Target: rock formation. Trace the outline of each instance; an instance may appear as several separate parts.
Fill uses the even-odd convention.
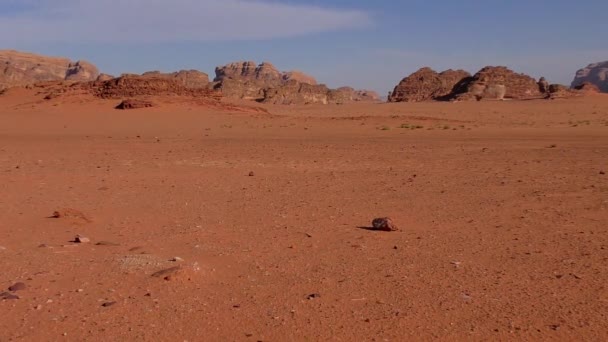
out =
[[[324,85],[313,85],[306,83],[302,83],[292,80],[277,87],[264,89],[263,98],[259,101],[265,103],[289,105],[300,104],[340,104],[364,101],[379,101],[379,95],[374,92],[362,90],[356,90],[350,87],[343,87],[336,89],[330,89]]]
[[[472,100],[486,98],[484,94],[488,94],[486,90],[489,86],[491,90],[494,86],[504,86],[506,91],[504,98],[519,99],[538,98],[543,96],[539,89],[538,82],[533,78],[524,74],[516,73],[503,66],[494,67],[489,66],[482,69],[471,78],[458,85],[450,97],[456,100]],[[494,93],[493,89],[489,94]]]
[[[10,50],[0,50],[0,89],[16,86],[23,86],[46,81],[93,81],[98,77],[99,71],[94,65],[84,61],[73,62],[65,58],[50,57]]]
[[[584,68],[577,71],[576,75],[571,85],[572,88],[576,88],[586,82],[590,83],[598,87],[601,92],[608,92],[608,61],[603,62],[591,64]]]
[[[153,71],[142,74],[143,77],[158,77],[176,80],[187,88],[200,89],[209,87],[209,77],[207,74],[197,70],[181,70],[181,71],[170,73],[162,73],[158,71]]]
[[[91,82],[82,86],[89,88],[94,95],[103,98],[115,99],[128,97],[147,96],[187,96],[209,98],[218,98],[220,97],[208,88],[195,88],[186,86],[184,80],[176,77],[171,78],[164,76],[155,76],[149,74],[145,76],[133,75],[124,75],[120,77],[101,82]]]
[[[574,87],[575,90],[581,91],[587,93],[599,93],[601,92],[600,88],[596,85],[589,82],[585,82],[581,84]]]
[[[108,74],[102,73],[96,78],[96,81],[106,81],[114,78],[114,76]]]
[[[452,93],[455,86],[472,75],[467,72],[462,70],[448,70],[438,73],[430,68],[424,67],[402,80],[395,88],[389,97],[389,102],[416,102],[436,100],[440,100]]]
[[[550,85],[548,81],[543,77],[541,77],[538,82],[539,90],[540,92],[544,94],[548,94],[550,91]]]
[[[266,62],[259,65],[252,61],[231,63],[221,67],[217,67],[215,71],[216,75],[213,87],[222,93],[224,97],[252,100],[265,103],[280,104],[344,103],[356,101],[379,101],[379,95],[374,92],[345,87],[337,89],[329,89],[326,85],[318,84],[314,78],[299,71],[282,72],[270,63]]]

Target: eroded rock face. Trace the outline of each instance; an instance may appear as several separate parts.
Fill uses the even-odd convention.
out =
[[[538,98],[543,96],[539,88],[538,82],[533,78],[524,74],[516,73],[509,69],[503,66],[494,67],[489,66],[482,69],[470,79],[465,81],[458,86],[450,97],[457,100],[479,100],[480,89],[485,89],[489,87],[504,86],[506,91],[504,98],[519,99]]]
[[[314,78],[299,71],[280,72],[272,63],[265,62],[259,65],[252,61],[231,63],[217,68],[213,88],[221,92],[224,97],[252,100],[265,103],[278,104],[307,104],[320,103],[324,104],[335,103],[344,103],[356,101],[376,101],[380,98],[375,92],[367,91],[361,91],[348,87],[336,89],[329,89],[326,85],[318,84]]]
[[[131,98],[139,96],[161,96],[166,95],[211,97],[219,97],[213,91],[207,88],[195,88],[186,86],[183,80],[176,77],[156,76],[148,74],[149,75],[124,75],[120,77],[101,82],[91,82],[82,86],[90,89],[93,94],[101,98],[112,99],[123,98],[127,97]]]
[[[597,63],[588,65],[588,66],[577,71],[576,75],[571,85],[572,88],[575,88],[585,83],[589,83],[594,85],[598,87],[601,92],[608,92],[608,61]]]
[[[102,73],[96,78],[96,81],[105,81],[110,80],[116,77],[113,76],[108,74]]]
[[[30,85],[35,83],[49,81],[93,81],[98,77],[99,73],[98,69],[92,64],[85,61],[81,61],[73,62],[66,58],[51,57],[11,50],[0,50],[0,89],[9,87]]]
[[[596,85],[589,82],[585,82],[581,84],[574,87],[574,89],[580,91],[588,93],[599,93],[601,92],[600,88]]]
[[[209,88],[209,77],[206,73],[196,70],[179,70],[181,71],[170,73],[162,73],[158,71],[153,71],[142,74],[143,77],[158,77],[163,78],[172,79],[177,81],[183,85],[188,88],[198,89]]]
[[[457,84],[470,76],[468,72],[461,70],[449,70],[439,73],[428,67],[424,67],[402,80],[395,88],[389,97],[389,102],[420,102],[425,101],[440,100],[452,93],[453,89]]]
[[[285,72],[282,74],[282,78],[285,82],[286,81],[294,80],[301,83],[306,83],[312,85],[317,85],[317,83],[316,79],[302,72],[298,71],[288,71],[290,72]]]
[[[266,103],[288,105],[301,104],[313,104],[317,103],[326,104],[330,103],[329,96],[330,89],[323,85],[313,85],[306,83],[300,83],[294,80],[292,80],[275,88],[267,88],[263,90],[263,99],[260,101]]]

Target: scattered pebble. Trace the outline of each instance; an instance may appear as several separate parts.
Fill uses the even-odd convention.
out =
[[[109,307],[114,305],[118,302],[115,301],[111,301],[113,302],[106,302],[102,304],[102,307]]]
[[[22,291],[20,290],[24,290],[28,287],[22,282],[18,282],[8,288],[9,291],[13,292]]]
[[[169,260],[172,262],[182,262],[185,260],[179,257],[175,257]]]
[[[44,307],[42,305],[38,305],[34,308],[36,310],[40,310]]]
[[[374,230],[385,231],[397,231],[398,229],[391,218],[386,217],[384,218],[377,218],[372,221],[372,226]]]
[[[248,175],[250,176],[248,177],[254,177],[255,175],[256,174],[252,171],[251,172],[250,171]]]
[[[604,175],[607,173],[604,171],[600,171],[599,173],[600,175]]]
[[[78,289],[77,292],[80,293],[84,292],[84,290],[82,289]]]

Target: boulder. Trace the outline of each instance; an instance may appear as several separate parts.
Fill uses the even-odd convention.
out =
[[[0,50],[0,89],[16,86],[25,86],[47,81],[93,81],[98,77],[99,71],[93,64],[83,61],[73,62],[66,58],[51,57],[11,50]]]
[[[591,64],[584,68],[578,70],[573,81],[570,87],[575,88],[585,83],[589,83],[594,85],[598,87],[601,92],[608,92],[608,61],[603,62]]]
[[[464,79],[471,77],[468,72],[461,70],[449,70],[439,73],[428,67],[424,67],[405,78],[395,87],[393,92],[389,96],[389,102],[417,102],[437,100],[441,100],[453,92],[454,87]]]

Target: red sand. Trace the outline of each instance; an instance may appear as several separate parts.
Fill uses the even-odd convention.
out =
[[[112,101],[36,102],[25,93],[0,97],[0,247],[0,294],[19,281],[28,287],[15,293],[21,299],[0,301],[0,340],[254,341],[321,340],[365,341],[446,340],[605,340],[608,336],[608,184],[608,165],[608,96],[598,96],[559,101],[351,105],[339,106],[265,107],[271,113],[227,111],[177,103],[135,111],[116,111]],[[372,218],[390,216],[401,229],[397,232],[376,232],[358,228],[371,225]],[[83,215],[51,218],[55,211],[70,208]],[[89,244],[70,243],[79,234],[92,240]]]

